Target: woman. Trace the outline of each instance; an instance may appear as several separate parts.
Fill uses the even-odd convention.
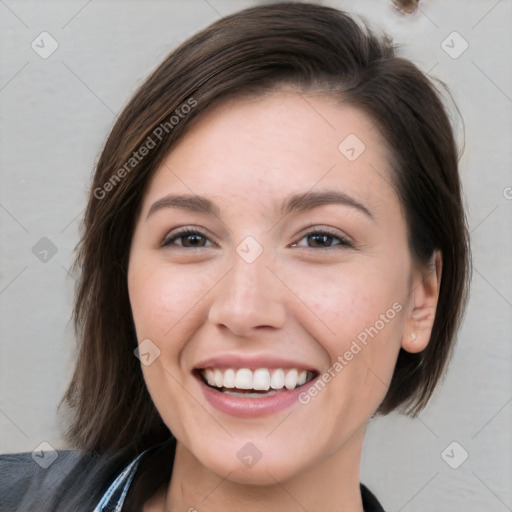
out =
[[[75,318],[81,346],[74,377],[64,399],[72,415],[68,438],[77,451],[62,452],[48,471],[39,468],[25,455],[2,457],[2,496],[9,510],[229,511],[236,510],[383,511],[374,495],[358,479],[365,425],[372,416],[399,409],[414,416],[426,405],[448,361],[465,304],[469,269],[469,249],[452,128],[434,86],[412,63],[397,56],[390,39],[377,37],[340,11],[310,4],[285,3],[248,9],[218,21],[173,52],[143,84],[118,119],[106,143],[94,176],[77,263],[81,276],[75,304]]]

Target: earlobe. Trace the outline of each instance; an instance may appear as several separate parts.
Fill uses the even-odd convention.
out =
[[[442,267],[442,256],[440,251],[436,250],[433,255],[428,267],[419,272],[417,278],[413,280],[413,286],[411,290],[411,305],[406,323],[406,329],[402,338],[401,347],[408,352],[415,353],[419,352],[425,349],[429,342],[436,314],[438,300],[441,281]]]

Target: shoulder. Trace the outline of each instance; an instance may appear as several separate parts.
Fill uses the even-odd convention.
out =
[[[50,453],[32,453],[0,454],[0,501],[2,505],[2,512],[15,511],[42,511],[92,510],[97,499],[121,466],[124,459],[118,456],[112,457],[92,453],[88,454],[72,450],[61,450]]]

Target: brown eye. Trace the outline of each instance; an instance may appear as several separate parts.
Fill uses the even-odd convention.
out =
[[[298,242],[291,245],[295,247],[321,248],[349,247],[353,247],[353,244],[346,239],[342,237],[326,231],[317,231],[306,234]]]
[[[197,248],[206,247],[212,244],[211,242],[205,235],[198,231],[190,230],[172,234],[163,241],[162,245],[163,247],[176,246],[186,248]]]
[[[190,235],[181,236],[177,239],[181,239],[181,245],[185,247],[203,247],[206,243],[206,238],[201,235],[197,234],[188,234]]]
[[[308,246],[313,247],[330,247],[335,244],[335,238],[331,235],[323,233],[316,233],[307,236]]]

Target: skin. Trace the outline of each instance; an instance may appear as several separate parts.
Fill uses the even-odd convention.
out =
[[[147,387],[162,418],[178,440],[172,481],[147,502],[144,510],[201,511],[235,510],[258,511],[362,511],[359,472],[365,425],[386,394],[400,346],[413,353],[422,350],[429,341],[437,300],[441,271],[439,254],[428,269],[415,264],[408,249],[405,216],[392,185],[387,147],[371,121],[359,111],[323,95],[282,90],[259,97],[226,102],[208,112],[192,125],[155,173],[145,195],[132,241],[128,277],[130,299],[139,342],[148,338],[160,349],[160,355],[150,366],[142,366]],[[218,411],[206,401],[191,370],[202,359],[219,353],[268,354],[307,362],[322,372],[347,351],[358,334],[376,322],[396,302],[402,308],[306,406],[299,403],[267,416],[243,420]],[[339,191],[358,201],[370,211],[372,217],[352,206],[334,203],[283,215],[280,206],[290,195],[310,191]],[[190,211],[183,208],[160,208],[147,217],[152,204],[169,194],[197,195],[211,200],[218,208],[217,214]],[[337,147],[350,134],[356,134],[367,147],[355,161],[349,161]],[[264,249],[252,264],[240,257],[235,248],[249,235]],[[263,456],[251,469],[243,466],[236,454],[248,441],[257,446]],[[206,235],[189,248],[191,237],[173,238],[177,228],[185,226],[199,229]],[[321,229],[333,232],[325,247],[308,234]],[[163,241],[174,240],[162,248]]]

